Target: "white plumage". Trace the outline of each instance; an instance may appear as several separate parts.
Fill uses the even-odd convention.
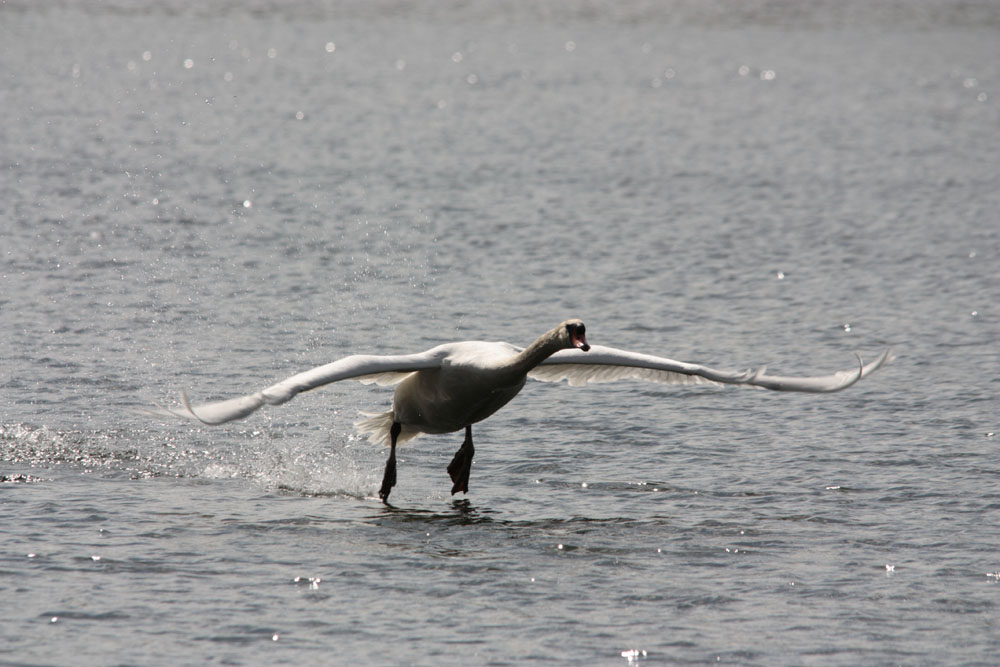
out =
[[[566,381],[573,386],[630,379],[669,384],[728,384],[782,391],[826,393],[844,390],[893,359],[889,349],[867,365],[860,361],[856,367],[821,376],[797,377],[767,375],[766,369],[731,371],[603,346],[588,346],[584,326],[580,320],[568,320],[545,334],[525,349],[503,342],[468,341],[444,344],[416,354],[383,356],[354,355],[299,373],[260,391],[233,399],[193,406],[182,392],[183,409],[160,411],[214,425],[245,417],[263,406],[283,404],[300,393],[342,380],[353,379],[366,383],[396,386],[391,411],[368,415],[355,425],[374,442],[391,444],[391,484],[388,464],[381,494],[384,501],[395,481],[395,445],[424,433],[444,433],[466,429],[467,448],[465,444],[452,465],[462,468],[454,490],[467,490],[468,469],[472,458],[471,424],[485,419],[511,400],[521,390],[527,378],[551,382]],[[468,448],[467,462],[459,455]]]

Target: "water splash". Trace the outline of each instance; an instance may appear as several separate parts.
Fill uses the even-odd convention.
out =
[[[126,474],[134,479],[168,476],[213,479],[248,479],[268,489],[306,495],[341,495],[365,497],[372,483],[370,476],[376,468],[369,459],[379,453],[373,449],[361,446],[352,438],[314,432],[290,435],[283,429],[267,430],[255,429],[217,434],[230,442],[212,440],[201,428],[181,433],[125,428],[105,431],[59,430],[25,424],[2,424],[0,428],[0,461],[34,469],[70,468]],[[12,471],[0,477],[2,483],[31,483],[44,481],[44,476]]]

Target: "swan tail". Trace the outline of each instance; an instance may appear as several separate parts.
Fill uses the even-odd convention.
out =
[[[395,420],[394,413],[390,411],[382,413],[373,413],[361,412],[364,418],[357,421],[354,425],[360,435],[366,436],[371,443],[379,445],[388,446],[391,442],[390,430]],[[419,436],[422,432],[404,424],[397,440],[397,445]]]

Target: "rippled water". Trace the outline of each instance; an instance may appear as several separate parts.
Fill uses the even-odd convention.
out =
[[[0,224],[3,230],[0,272],[0,662],[7,664],[508,664],[512,663],[989,664],[1000,650],[1000,464],[998,460],[1000,181],[999,11],[992,2],[638,3],[359,3],[23,2],[0,3]],[[357,411],[386,409],[390,391],[353,384],[330,387],[221,428],[150,418],[136,408],[173,401],[182,387],[198,400],[233,396],[352,352],[412,352],[454,339],[499,339],[524,344],[569,315],[585,319],[592,342],[726,367],[760,365],[785,374],[829,372],[893,346],[897,362],[842,394],[818,396],[621,383],[577,389],[537,383],[479,428],[469,497],[451,498],[445,469],[462,436],[424,437],[403,449],[393,509],[375,499],[385,454],[352,434]]]

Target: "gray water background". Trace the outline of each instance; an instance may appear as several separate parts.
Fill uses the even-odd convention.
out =
[[[0,658],[3,664],[993,664],[1000,650],[1000,460],[997,455],[1000,319],[1000,6],[990,2],[444,2],[8,2],[0,3],[0,539]],[[385,410],[391,392],[352,383],[330,387],[222,428],[163,421],[134,411],[152,403],[174,404],[182,387],[198,401],[238,395],[348,353],[409,353],[451,340],[488,339],[524,344],[570,315],[584,318],[593,342],[730,368],[766,364],[774,373],[828,373],[892,346],[896,363],[843,393],[823,396],[623,383],[578,389],[532,382],[512,404],[476,429],[477,451],[468,498],[451,498],[445,467],[462,436],[424,437],[403,448],[393,509],[375,499],[385,453],[352,434],[358,410]]]

